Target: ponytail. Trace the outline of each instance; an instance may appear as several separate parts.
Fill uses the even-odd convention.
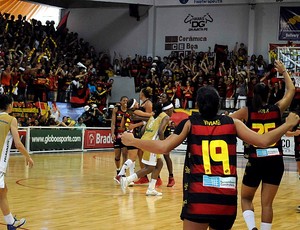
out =
[[[254,89],[254,93],[252,101],[252,105],[254,110],[257,111],[262,108],[263,105],[267,103],[269,94],[269,87],[267,86],[263,83],[259,83],[255,85]]]

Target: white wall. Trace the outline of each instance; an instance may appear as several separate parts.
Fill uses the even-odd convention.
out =
[[[242,42],[247,43],[248,35],[248,25],[249,5],[225,5],[221,7],[211,6],[197,6],[191,7],[187,6],[183,7],[157,7],[156,28],[156,55],[165,55],[170,53],[170,51],[165,51],[165,36],[174,36],[199,37],[206,38],[208,41],[180,42],[181,43],[185,43],[186,48],[189,43],[195,45],[199,48],[195,51],[207,51],[209,45],[213,50],[214,44],[228,45],[229,49],[233,49],[235,42]],[[203,28],[207,29],[207,31],[189,31],[191,24],[183,22],[190,13],[195,18],[200,18],[207,14],[208,12],[214,22],[207,22]],[[190,48],[185,50],[191,50]]]
[[[300,3],[268,3],[261,3],[254,6],[255,13],[250,18],[249,14],[251,6],[245,3],[235,4],[229,4],[230,1],[223,1],[224,4],[205,4],[184,5],[177,2],[177,6],[172,6],[170,0],[160,1],[170,5],[154,2],[158,5],[149,10],[149,6],[140,6],[139,10],[141,17],[141,21],[129,16],[128,6],[120,7],[109,7],[94,9],[69,9],[71,11],[68,22],[68,28],[72,31],[78,32],[79,36],[90,42],[98,51],[109,50],[112,55],[114,51],[122,54],[124,57],[128,55],[143,54],[164,56],[170,54],[171,51],[165,51],[165,36],[207,37],[207,41],[190,42],[198,47],[197,51],[206,51],[209,46],[213,48],[215,44],[228,45],[231,50],[234,46],[235,42],[242,42],[251,47],[255,54],[262,54],[267,60],[268,54],[268,43],[287,43],[284,41],[278,41],[278,30],[279,12],[280,6],[300,6]],[[198,17],[202,17],[208,13],[213,17],[213,22],[209,22],[205,25],[206,31],[189,31],[190,25],[184,21],[188,14]],[[254,29],[248,26],[254,23]],[[188,42],[183,42],[186,46]]]
[[[268,47],[269,43],[287,44],[287,41],[279,41],[278,39],[279,31],[278,33],[279,27],[279,20],[280,6],[300,6],[300,2],[298,3],[294,3],[272,4],[257,4],[255,8],[256,14],[256,19],[255,42],[256,46],[254,48],[255,52],[263,54],[266,59],[268,54]]]
[[[88,9],[85,8],[81,9],[68,9],[70,12],[67,25],[70,31],[78,32],[80,38],[83,38],[96,48],[97,51],[109,51],[112,55],[115,51],[118,53],[134,56],[136,53],[141,54],[147,54],[147,46],[148,38],[147,40],[148,26],[147,12],[144,8],[139,12],[145,14],[138,22],[135,18],[129,16],[129,7],[117,7],[119,8],[110,7],[106,8]]]

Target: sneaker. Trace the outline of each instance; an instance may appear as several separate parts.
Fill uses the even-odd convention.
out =
[[[124,192],[122,193],[126,193],[126,188],[128,187],[129,183],[127,177],[121,177],[120,180],[120,184],[121,190]]]
[[[162,193],[157,191],[154,189],[153,190],[147,189],[146,196],[162,196]]]
[[[156,182],[155,188],[156,187],[160,187],[163,183],[161,179],[162,178],[158,178]]]
[[[26,222],[27,221],[23,218],[19,220],[18,221],[15,217],[15,220],[13,224],[11,225],[7,225],[7,230],[15,230],[20,227],[23,226]]]
[[[129,187],[133,187],[134,183],[133,181],[128,184]]]
[[[149,181],[148,177],[142,177],[137,181],[133,183],[136,184],[145,184],[149,183]]]
[[[297,207],[297,211],[300,211],[300,205]]]
[[[118,175],[113,178],[115,182],[118,182],[116,183],[120,184],[120,180],[121,176]]]
[[[167,187],[170,187],[174,186],[175,182],[174,178],[173,177],[169,177],[169,181],[168,182]]]

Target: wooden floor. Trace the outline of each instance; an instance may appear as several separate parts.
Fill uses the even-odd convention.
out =
[[[164,184],[159,190],[163,192],[163,197],[145,197],[147,185],[137,185],[129,189],[125,195],[121,192],[120,187],[112,180],[115,173],[113,152],[90,152],[88,153],[76,153],[34,154],[35,167],[31,169],[25,168],[23,156],[12,154],[6,180],[9,190],[9,200],[12,212],[19,217],[25,217],[28,221],[23,229],[34,230],[60,230],[81,229],[98,230],[121,229],[132,230],[138,229],[147,230],[182,229],[182,223],[179,217],[181,209],[182,194],[181,189],[182,171],[184,157],[183,153],[173,153],[171,156],[173,160],[176,185],[171,188],[166,187],[168,172],[165,164],[161,174]],[[285,229],[300,230],[300,214],[296,210],[296,206],[300,204],[300,183],[297,178],[294,159],[286,159],[286,171],[274,205],[274,217],[273,230]],[[235,230],[242,230],[246,229],[239,207],[237,219],[233,228]],[[239,157],[239,186],[245,162],[242,157]],[[258,192],[255,200],[257,223],[259,223],[259,203],[260,195]],[[0,218],[0,229],[7,229],[2,218]]]

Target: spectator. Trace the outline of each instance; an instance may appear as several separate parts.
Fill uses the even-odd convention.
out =
[[[83,122],[83,118],[81,117],[79,117],[75,125],[73,126],[78,127],[86,127],[86,126]]]

